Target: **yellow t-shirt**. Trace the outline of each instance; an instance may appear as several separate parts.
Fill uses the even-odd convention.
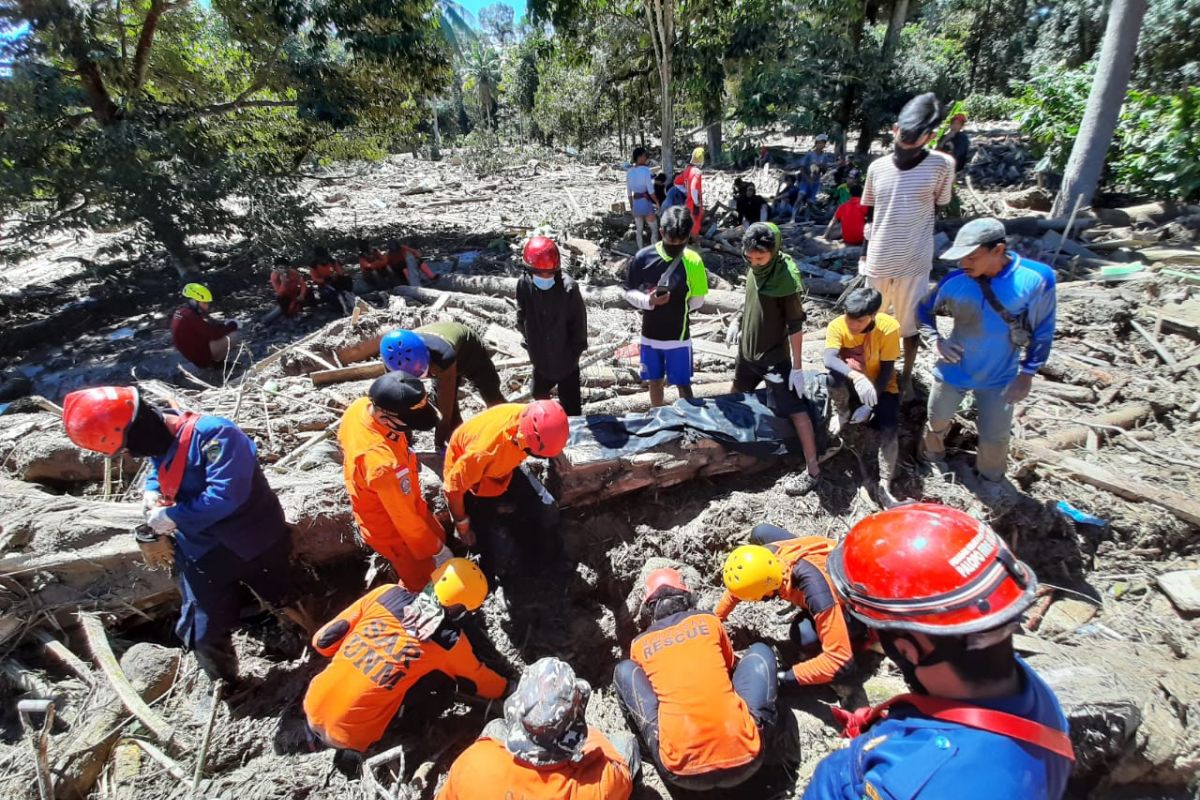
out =
[[[864,374],[873,382],[877,379],[882,361],[899,361],[901,352],[900,324],[890,315],[878,313],[875,318],[875,328],[868,333],[856,335],[850,332],[843,314],[828,325],[825,347],[838,350],[840,358],[848,363],[852,360],[857,361],[861,368],[852,363],[851,366]],[[886,391],[895,394],[899,393],[897,375],[894,371]]]

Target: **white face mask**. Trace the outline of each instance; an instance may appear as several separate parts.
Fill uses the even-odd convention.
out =
[[[537,288],[544,291],[552,289],[555,283],[555,278],[551,277],[542,277],[534,275],[536,276],[532,276],[532,281]]]

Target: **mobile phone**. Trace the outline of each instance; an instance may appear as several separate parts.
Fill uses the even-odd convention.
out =
[[[669,294],[669,290],[665,288],[661,287],[657,287],[654,292],[654,296],[659,297],[665,296]]]

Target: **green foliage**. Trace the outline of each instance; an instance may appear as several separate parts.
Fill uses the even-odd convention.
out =
[[[968,119],[975,122],[1004,121],[1013,119],[1021,108],[1013,99],[1000,94],[971,94],[964,99],[962,111],[967,115]]]
[[[609,128],[612,123],[608,105],[603,102],[604,83],[601,77],[586,67],[569,63],[559,52],[555,56],[539,65],[534,114],[544,132],[557,136],[572,144],[579,150]]]
[[[1139,38],[1137,67],[1133,83],[1138,87],[1157,92],[1176,92],[1200,85],[1200,20],[1200,0],[1151,0]]]
[[[501,75],[501,64],[499,56],[495,49],[476,41],[463,60],[462,73],[465,79],[463,89],[474,94],[478,119],[488,127],[495,127],[495,115],[499,98]]]
[[[1057,67],[1046,68],[1038,72],[1027,81],[1024,89],[1017,99],[1021,129],[1030,137],[1038,153],[1048,159],[1048,164],[1058,173],[1064,169],[1084,114],[1095,68],[1091,66],[1073,70]]]

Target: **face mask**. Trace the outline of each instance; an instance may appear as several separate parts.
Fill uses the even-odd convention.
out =
[[[165,456],[176,437],[163,421],[161,413],[139,400],[139,406],[133,422],[126,431],[125,446],[130,455],[137,458]]]
[[[876,328],[876,323],[874,319],[862,330],[864,334],[872,332]]]
[[[536,288],[544,291],[552,289],[555,284],[555,278],[551,277],[542,277],[534,275],[536,276],[532,276],[532,281]]]
[[[667,244],[664,241],[663,246],[664,251],[672,260],[682,254],[686,247],[686,243],[675,245]]]

